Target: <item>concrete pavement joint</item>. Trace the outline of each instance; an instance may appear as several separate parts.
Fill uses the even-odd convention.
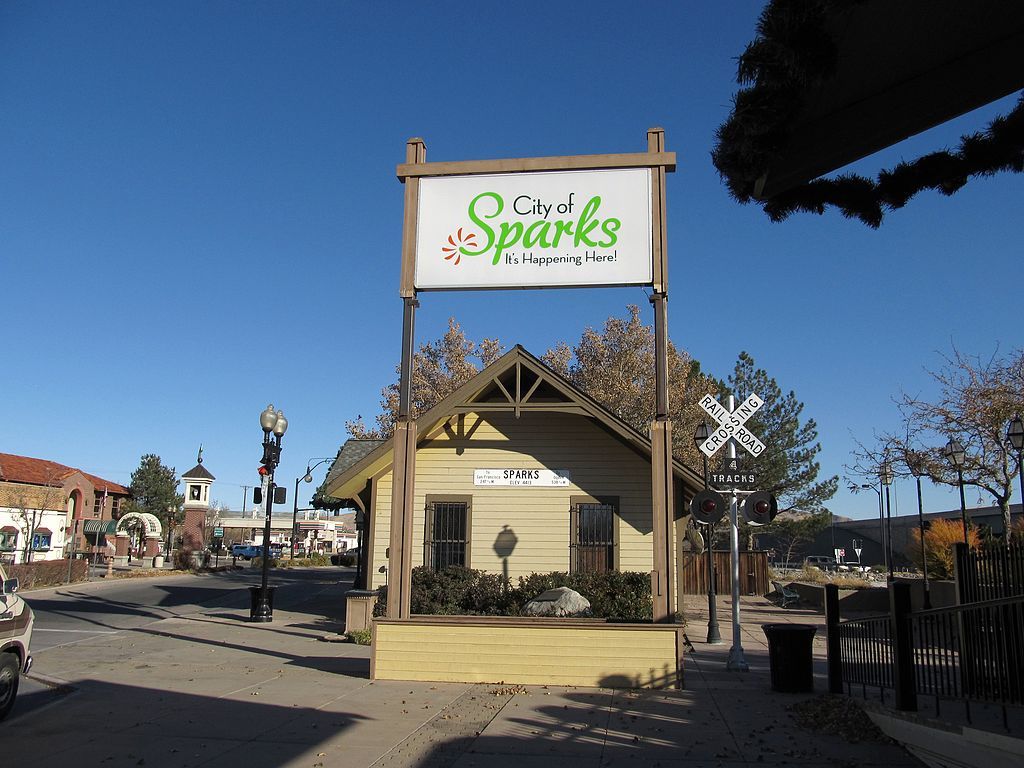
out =
[[[275,676],[239,689],[223,694],[215,698],[223,699],[248,690],[261,686],[279,679],[282,679],[283,675],[275,675]]]
[[[475,684],[467,690],[462,692],[435,714],[422,723],[405,739],[385,752],[372,764],[371,768],[406,766],[420,768],[445,768],[453,764],[459,757],[471,751],[473,745],[487,727],[501,712],[513,698],[515,694],[503,694],[504,699],[499,706],[489,705],[483,695],[483,688],[492,684]],[[496,701],[503,696],[495,696]],[[429,729],[437,732],[428,733]]]

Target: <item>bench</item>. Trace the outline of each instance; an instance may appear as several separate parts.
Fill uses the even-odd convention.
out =
[[[777,581],[772,581],[773,587],[780,596],[781,603],[781,607],[786,608],[790,603],[800,604],[800,596],[798,592],[784,585]]]

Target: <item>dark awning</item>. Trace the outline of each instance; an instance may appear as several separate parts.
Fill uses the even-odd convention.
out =
[[[112,534],[116,533],[117,521],[105,521],[92,519],[90,520],[85,520],[84,531],[85,534],[95,534],[98,532],[105,534]]]

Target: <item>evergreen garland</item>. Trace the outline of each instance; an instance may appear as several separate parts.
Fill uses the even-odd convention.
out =
[[[836,73],[836,47],[826,29],[826,21],[848,12],[863,0],[773,0],[762,12],[757,25],[757,36],[739,58],[737,82],[746,86],[735,95],[732,115],[717,131],[712,160],[733,197],[744,204],[754,201],[754,187],[789,142],[790,128],[804,105],[804,96]],[[880,172],[876,180],[852,174],[830,179],[816,179],[759,202],[772,221],[781,221],[798,211],[822,214],[828,205],[836,207],[848,218],[856,218],[874,228],[880,226],[885,211],[901,208],[917,193],[929,188],[951,196],[972,178],[1008,171],[1024,172],[1024,92],[1012,112],[993,121],[985,131],[962,137],[957,149],[932,153]]]

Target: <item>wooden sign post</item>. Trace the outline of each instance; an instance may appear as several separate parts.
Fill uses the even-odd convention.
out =
[[[673,620],[673,467],[668,396],[667,261],[665,174],[675,170],[676,154],[665,151],[664,129],[652,128],[647,133],[647,153],[547,157],[427,163],[425,145],[419,137],[407,141],[405,163],[397,167],[397,176],[405,185],[400,295],[403,301],[403,331],[398,411],[393,439],[394,454],[389,565],[388,618],[409,618],[410,605],[415,478],[416,424],[411,412],[415,312],[421,291],[618,286],[651,286],[656,338],[656,412],[651,426],[652,460],[653,615],[656,623]],[[498,221],[512,210],[522,220]]]

